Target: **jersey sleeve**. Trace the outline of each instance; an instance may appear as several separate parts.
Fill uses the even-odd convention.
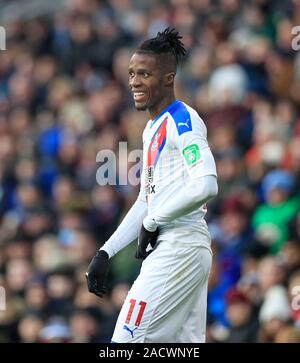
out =
[[[141,201],[146,203],[147,202],[146,200],[145,183],[145,178],[144,165],[142,165],[141,175],[140,182],[140,188],[139,193],[137,199]]]
[[[146,203],[147,202],[146,197],[145,178],[145,160],[144,149],[143,151],[143,159],[141,164],[140,177],[140,190],[137,199]],[[142,137],[143,146],[144,148],[145,138],[148,136],[146,136],[149,125],[149,120],[143,132]]]
[[[171,141],[174,147],[177,148],[182,158],[189,175],[193,179],[209,175],[217,176],[215,161],[207,141],[207,130],[204,123],[195,110],[188,108],[181,102],[180,105],[171,115],[172,120],[170,130]]]

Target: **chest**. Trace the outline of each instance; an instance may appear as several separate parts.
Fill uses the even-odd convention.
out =
[[[158,165],[166,162],[174,152],[175,150],[172,144],[171,136],[170,132],[169,123],[170,121],[168,117],[164,117],[161,121],[153,125],[148,125],[145,131],[144,137],[143,150],[143,155],[144,165],[155,169]]]

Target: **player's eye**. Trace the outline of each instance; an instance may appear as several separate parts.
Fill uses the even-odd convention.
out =
[[[129,72],[129,78],[133,78],[134,75],[133,72]]]
[[[144,78],[148,78],[150,75],[148,72],[144,72],[143,74]]]

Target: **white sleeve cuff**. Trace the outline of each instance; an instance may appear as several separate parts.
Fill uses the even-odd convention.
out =
[[[157,222],[156,224],[155,219],[150,216],[146,216],[144,220],[143,221],[143,225],[147,231],[152,232],[156,231],[157,227]]]

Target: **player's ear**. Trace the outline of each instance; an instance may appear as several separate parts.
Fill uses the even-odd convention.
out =
[[[165,74],[165,85],[168,86],[173,86],[175,77],[175,72],[169,72]]]

